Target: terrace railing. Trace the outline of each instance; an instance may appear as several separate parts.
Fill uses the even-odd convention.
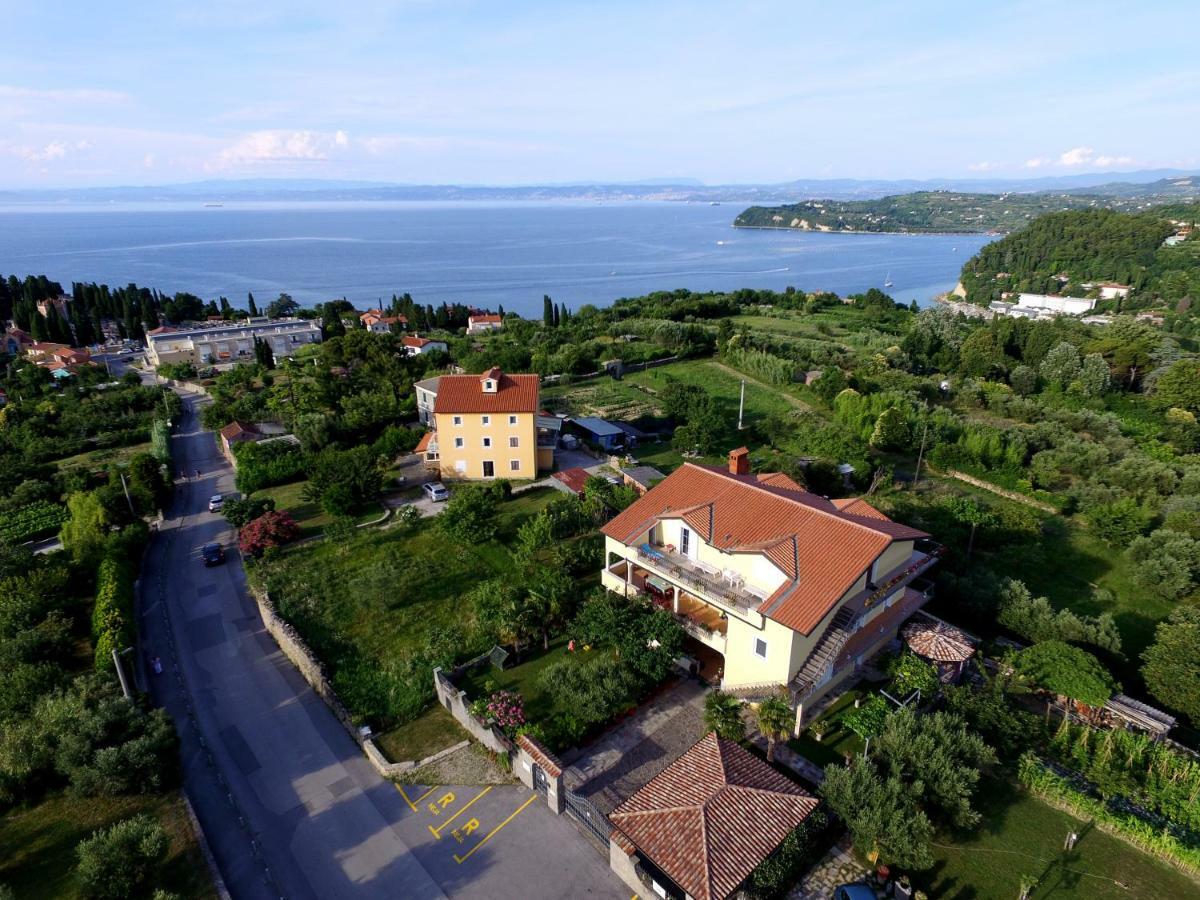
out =
[[[637,550],[639,562],[649,569],[661,575],[741,612],[748,613],[757,608],[763,598],[744,589],[733,586],[718,575],[714,575],[697,565],[687,557],[664,547],[641,544]]]

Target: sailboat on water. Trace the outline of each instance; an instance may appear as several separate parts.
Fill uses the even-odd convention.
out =
[[[894,282],[892,280],[890,276],[890,270],[885,276],[885,280],[883,284],[884,288],[890,288],[894,286]]]

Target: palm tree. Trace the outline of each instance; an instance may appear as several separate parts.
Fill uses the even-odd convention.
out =
[[[741,716],[741,703],[737,698],[715,689],[705,698],[705,722],[708,729],[716,732],[719,737],[734,741],[743,740],[745,733],[745,726]]]
[[[772,696],[762,701],[758,706],[756,712],[758,728],[768,741],[767,752],[767,761],[774,761],[774,755],[776,744],[779,739],[785,739],[792,728],[795,718],[792,710],[785,699],[780,696]]]

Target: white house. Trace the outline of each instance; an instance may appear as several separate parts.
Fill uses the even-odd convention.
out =
[[[433,352],[448,352],[448,345],[442,341],[428,339],[415,335],[402,337],[402,345],[404,353],[409,356],[413,356]]]
[[[1100,298],[1104,300],[1121,299],[1127,297],[1130,291],[1130,286],[1113,283],[1103,283],[1098,286],[1099,290]]]
[[[1051,295],[1027,293],[1020,293],[1018,300],[1018,307],[1053,315],[1079,315],[1089,312],[1095,308],[1096,299],[1068,297],[1057,295]]]
[[[478,334],[490,331],[501,330],[503,326],[502,316],[495,314],[475,314],[468,317],[468,323],[467,334]]]

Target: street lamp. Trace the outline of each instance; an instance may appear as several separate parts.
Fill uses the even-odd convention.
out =
[[[125,699],[131,703],[133,702],[133,696],[125,673],[121,661],[121,657],[133,651],[134,647],[129,647],[119,651],[114,647],[111,652],[122,690]]]

